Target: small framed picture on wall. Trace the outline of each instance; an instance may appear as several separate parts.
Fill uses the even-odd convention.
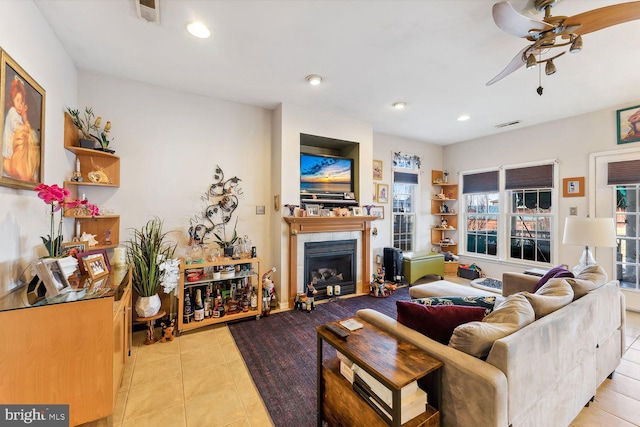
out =
[[[583,197],[585,194],[585,177],[573,177],[569,178],[563,178],[563,197]]]
[[[622,144],[640,141],[640,104],[626,109],[617,110],[617,143]]]
[[[373,179],[376,180],[382,180],[383,178],[383,162],[380,160],[373,160]]]
[[[388,194],[389,188],[388,184],[377,184],[377,200],[375,200],[379,203],[387,203],[388,201]]]

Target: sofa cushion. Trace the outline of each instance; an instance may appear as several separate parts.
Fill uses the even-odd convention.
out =
[[[397,318],[398,322],[425,335],[430,338],[443,344],[447,344],[455,328],[461,324],[468,322],[482,320],[485,315],[485,308],[476,307],[440,305],[436,306],[426,306],[412,302],[402,301],[397,301]]]
[[[451,305],[460,306],[481,307],[485,309],[485,313],[488,314],[493,310],[496,302],[496,296],[468,296],[464,297],[456,296],[443,296],[441,297],[433,297],[413,299],[412,301],[426,306]]]
[[[574,293],[572,288],[566,279],[560,278],[552,278],[543,286],[534,293],[524,292],[522,293],[528,300],[534,310],[536,319],[543,317],[567,305],[573,301]]]
[[[510,296],[481,321],[463,324],[455,328],[449,342],[449,346],[473,356],[483,358],[487,356],[495,340],[502,338],[511,334],[531,323],[535,320],[535,313],[528,300],[523,294],[519,293]]]
[[[573,273],[563,266],[558,266],[553,268],[548,271],[543,276],[538,282],[536,286],[533,290],[534,293],[548,282],[552,278],[568,277],[572,278],[574,277]]]
[[[604,285],[607,281],[607,275],[604,269],[598,265],[590,265],[574,278],[568,278],[566,279],[573,289],[574,295],[574,300],[578,299],[590,292]]]

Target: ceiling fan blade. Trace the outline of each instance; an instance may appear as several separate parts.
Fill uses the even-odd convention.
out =
[[[640,0],[631,2],[613,5],[589,11],[569,17],[563,23],[564,26],[579,25],[581,26],[574,32],[579,35],[582,35],[629,21],[640,19]]]
[[[526,38],[530,37],[530,29],[539,32],[553,28],[543,21],[536,20],[521,14],[513,8],[513,6],[508,2],[505,1],[494,4],[493,9],[493,18],[496,25],[504,31],[517,37]]]
[[[524,52],[532,47],[528,45],[520,51],[502,71],[496,76],[485,84],[488,86],[493,84],[507,76],[517,70],[525,64],[523,57]]]

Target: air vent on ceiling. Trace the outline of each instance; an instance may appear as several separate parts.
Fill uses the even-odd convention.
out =
[[[497,128],[501,128],[510,126],[515,125],[521,123],[520,119],[515,121],[513,121],[500,124],[494,126]]]
[[[152,23],[160,23],[159,10],[159,0],[134,0],[138,17]]]

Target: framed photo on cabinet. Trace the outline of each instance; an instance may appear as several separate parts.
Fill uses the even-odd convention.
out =
[[[4,130],[0,138],[0,145],[2,149],[2,163],[0,163],[0,185],[21,189],[32,189],[43,181],[44,149],[45,95],[44,89],[16,62],[5,51],[0,49],[0,129]]]

